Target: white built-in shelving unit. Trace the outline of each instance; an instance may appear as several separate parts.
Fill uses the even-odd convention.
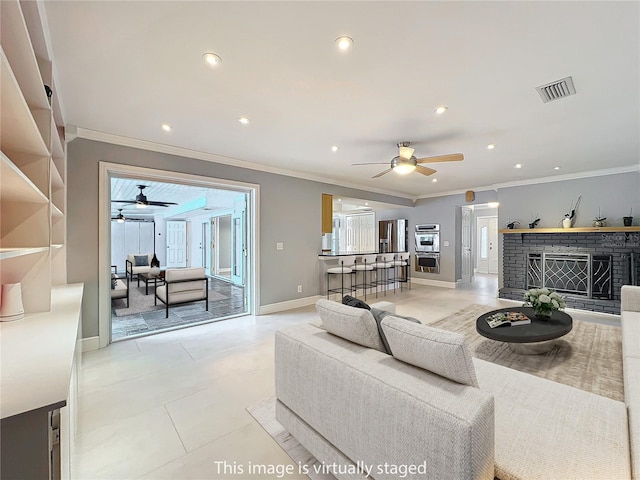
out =
[[[0,478],[71,478],[75,425],[77,370],[80,360],[82,284],[68,285],[66,271],[66,161],[63,119],[56,91],[50,49],[47,44],[43,1],[0,0],[0,257],[0,284],[21,282],[25,316],[19,320],[0,323],[2,362],[0,373]],[[50,104],[44,85],[53,90]]]
[[[51,311],[51,286],[66,284],[66,229],[65,210],[66,192],[65,185],[66,161],[63,125],[53,80],[52,64],[43,41],[42,27],[36,2],[20,2],[16,0],[3,0],[0,4],[1,34],[0,65],[1,86],[0,173],[0,282],[4,284],[21,282],[25,313],[30,314]],[[43,85],[48,85],[53,91],[50,104]]]

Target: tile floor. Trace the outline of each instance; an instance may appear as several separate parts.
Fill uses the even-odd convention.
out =
[[[116,343],[102,350],[84,353],[80,376],[77,451],[72,467],[74,477],[82,479],[253,479],[277,477],[223,472],[220,462],[226,461],[229,468],[259,464],[283,465],[292,464],[291,460],[244,409],[274,394],[273,341],[275,331],[288,325],[311,321],[317,318],[314,307],[309,307],[263,316],[248,316]],[[430,323],[474,303],[499,306],[513,305],[495,298],[495,279],[488,278],[461,289],[448,289],[414,284],[412,290],[387,295],[386,300],[396,302],[398,314],[416,317]],[[570,312],[574,318],[612,323],[616,319],[595,316],[581,312]],[[292,474],[287,479],[307,478]]]

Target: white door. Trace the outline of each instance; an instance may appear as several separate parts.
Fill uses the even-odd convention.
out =
[[[167,221],[166,224],[167,260],[167,268],[175,268],[186,267],[187,263],[186,252],[187,248],[186,237],[186,221]]]
[[[235,285],[244,286],[245,282],[245,273],[246,239],[246,196],[243,196],[241,200],[238,200],[235,204],[234,212],[231,217],[231,249],[232,253],[231,258],[231,280]]]
[[[468,207],[461,207],[461,279],[462,283],[467,283],[471,282],[473,269],[472,268],[471,233],[471,225],[472,209]]]
[[[498,258],[499,254],[498,249],[498,217],[492,217],[489,222],[489,258],[488,273],[493,274],[498,274]]]
[[[489,225],[490,217],[479,217],[477,220],[477,242],[476,240],[477,249],[476,256],[478,264],[478,273],[489,274]]]
[[[362,253],[364,252],[368,253],[377,251],[376,244],[376,224],[374,212],[369,214],[361,215],[359,228],[360,234],[360,243],[358,253]]]
[[[347,215],[345,218],[345,239],[346,253],[358,253],[359,229],[359,220],[357,216]]]

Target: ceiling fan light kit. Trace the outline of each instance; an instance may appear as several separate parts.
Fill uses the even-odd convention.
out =
[[[377,178],[384,175],[389,172],[393,171],[401,175],[406,175],[414,171],[426,176],[436,173],[436,170],[420,165],[424,163],[462,161],[465,157],[460,153],[421,158],[419,159],[414,156],[415,149],[410,146],[410,142],[402,142],[397,144],[399,155],[393,158],[390,163],[390,168],[375,175],[370,178]],[[371,163],[351,164],[354,165],[369,165],[385,163],[387,162],[375,162]]]

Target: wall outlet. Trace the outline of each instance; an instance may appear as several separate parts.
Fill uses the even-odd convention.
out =
[[[276,250],[283,250],[284,247],[283,242],[277,242],[276,245]]]
[[[297,287],[297,291],[298,293],[302,293],[303,290],[302,285],[298,285]]]

